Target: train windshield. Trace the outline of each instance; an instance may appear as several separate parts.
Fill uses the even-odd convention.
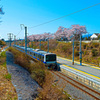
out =
[[[46,55],[46,62],[49,61],[56,61],[56,55]]]

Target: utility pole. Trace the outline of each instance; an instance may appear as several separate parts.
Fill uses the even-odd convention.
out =
[[[9,45],[11,48],[11,42],[13,35],[12,33],[8,33],[8,38],[10,43]]]
[[[33,49],[33,46],[34,36],[32,36],[32,40],[31,43]]]
[[[25,52],[27,55],[27,27],[25,25]]]
[[[100,38],[99,38],[99,56],[100,56]],[[100,67],[100,61],[99,61],[99,67]],[[99,59],[100,60],[100,59]]]
[[[33,41],[31,41],[31,45],[33,49]]]
[[[74,36],[73,39],[72,50],[73,54],[72,52],[72,65],[74,65]]]
[[[23,46],[23,40],[21,40],[21,46]]]
[[[80,35],[80,65],[82,65],[82,54],[81,45],[82,39],[82,35]]]
[[[14,35],[14,45],[16,45],[16,35]]]
[[[24,26],[24,24],[21,24],[20,25],[22,30],[22,25],[23,25],[23,26],[25,29],[25,52],[27,55],[27,28],[28,27]]]
[[[41,38],[40,40],[40,51],[41,49]]]
[[[49,51],[49,37],[48,39],[48,53]]]

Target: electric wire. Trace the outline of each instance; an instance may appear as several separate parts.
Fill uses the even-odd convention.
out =
[[[93,7],[99,5],[100,3],[95,4],[93,5],[82,9],[74,12],[60,17],[46,22],[36,25],[32,27],[27,27],[31,29],[32,28],[37,27],[42,25],[47,24],[60,19],[71,15],[82,11]]]
[[[59,17],[49,21],[36,25],[32,27],[28,27],[29,29],[33,28],[44,25],[45,24],[51,23],[52,22],[63,18],[74,14],[82,11],[93,7],[99,5],[100,3],[95,4],[93,5],[82,9],[69,14]],[[23,29],[21,29],[17,34],[16,36],[18,36],[21,32]]]

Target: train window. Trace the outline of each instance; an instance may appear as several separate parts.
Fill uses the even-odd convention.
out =
[[[34,53],[32,53],[32,56],[34,56]]]
[[[36,56],[37,58],[37,54],[35,54]]]
[[[42,61],[44,60],[44,56],[41,57]]]
[[[37,59],[38,58],[38,54],[36,54]]]
[[[32,52],[30,52],[30,55],[32,55]]]
[[[41,55],[39,55],[39,59],[41,59]]]
[[[35,57],[35,52],[34,55]]]
[[[40,60],[42,56],[40,54]]]
[[[52,54],[54,55],[50,54],[52,55],[46,55],[46,61],[56,61],[56,55]]]

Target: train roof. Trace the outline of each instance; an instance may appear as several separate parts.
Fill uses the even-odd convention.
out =
[[[33,52],[45,55],[46,54],[55,54],[53,53],[47,52],[39,49],[35,49],[27,47],[27,50]],[[22,47],[18,45],[13,45],[20,48],[25,49],[24,45],[23,47]]]
[[[44,54],[55,54],[53,53],[52,53],[44,51],[40,50],[42,51],[38,51],[37,53]]]

